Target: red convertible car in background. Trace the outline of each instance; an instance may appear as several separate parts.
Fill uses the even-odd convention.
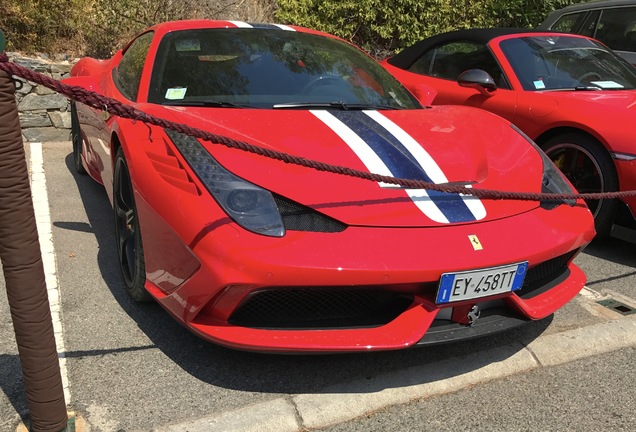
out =
[[[413,92],[422,84],[432,86],[437,92],[432,104],[458,104],[478,107],[495,113],[511,121],[542,148],[581,193],[636,189],[636,142],[630,125],[636,121],[636,69],[603,45],[587,37],[552,32],[511,29],[472,29],[441,34],[414,44],[383,63],[387,69]],[[618,213],[624,223],[633,223],[633,215],[636,210],[636,197],[621,202],[614,200],[589,201],[588,205],[594,214],[598,237],[607,237]]]
[[[76,169],[103,184],[113,205],[119,260],[126,289],[134,301],[154,299],[187,328],[206,339],[232,348],[270,352],[335,352],[397,349],[485,335],[550,315],[577,294],[584,285],[585,275],[571,260],[594,238],[592,215],[583,201],[504,201],[400,187],[305,168],[207,142],[166,129],[108,115],[79,103],[72,103],[73,153]],[[297,27],[224,21],[186,21],[160,24],[145,31],[109,60],[81,59],[66,82],[94,90],[155,116],[266,148],[361,171],[442,184],[525,192],[571,193],[571,185],[541,150],[507,120],[470,107],[425,107],[391,75],[364,52],[333,36]]]

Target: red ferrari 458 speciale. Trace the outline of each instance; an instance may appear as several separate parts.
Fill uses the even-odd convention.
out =
[[[155,126],[113,116],[79,103],[72,103],[74,166],[104,185],[113,206],[120,265],[128,293],[136,301],[155,299],[187,328],[206,339],[232,348],[270,352],[338,352],[398,349],[486,335],[550,315],[576,295],[584,286],[585,275],[571,260],[594,238],[593,217],[583,201],[522,201],[479,199],[471,196],[403,188],[290,164],[218,145]],[[204,20],[163,23],[146,30],[109,60],[81,59],[65,82],[95,90],[154,116],[258,146],[333,165],[400,178],[507,191],[569,193],[573,189],[545,154],[511,123],[489,113],[469,107],[426,107],[365,52],[334,36],[299,27]]]
[[[461,104],[485,109],[501,116],[515,124],[542,148],[568,178],[579,192],[607,192],[636,190],[636,146],[630,124],[635,120],[634,109],[636,98],[636,69],[602,44],[588,37],[551,32],[522,29],[500,28],[460,30],[437,35],[414,44],[382,64],[413,92],[420,85],[430,85],[437,91],[432,104]],[[608,237],[614,223],[636,229],[636,197],[621,200],[591,200],[587,203],[594,215],[598,238]]]

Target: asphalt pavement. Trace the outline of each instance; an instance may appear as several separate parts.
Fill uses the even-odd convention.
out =
[[[576,260],[589,276],[586,290],[551,317],[515,330],[469,342],[393,352],[359,354],[299,356],[266,355],[233,351],[205,342],[184,329],[156,304],[136,305],[127,299],[116,261],[112,214],[103,186],[73,172],[70,143],[48,143],[34,149],[42,152],[50,221],[50,238],[55,252],[50,277],[59,289],[63,371],[67,381],[67,404],[86,422],[83,430],[96,431],[324,431],[388,430],[451,430],[461,428],[480,430],[627,430],[633,425],[636,389],[632,369],[636,344],[636,314],[624,315],[620,312],[636,307],[636,257],[633,244],[617,239],[589,247]],[[0,430],[14,430],[22,418],[28,418],[21,373],[5,294],[0,301]],[[32,145],[28,146],[29,160],[33,159]]]
[[[395,432],[422,432],[447,430],[458,431],[549,431],[554,432],[589,431],[618,432],[636,430],[636,375],[631,368],[625,366],[633,363],[636,356],[636,348],[632,347],[574,361],[558,366],[541,368],[468,388],[462,391],[437,397],[431,397],[398,406],[391,406],[364,417],[330,427],[314,430],[324,432],[367,432],[372,431]]]

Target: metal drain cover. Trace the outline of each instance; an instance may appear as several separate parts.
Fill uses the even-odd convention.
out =
[[[623,315],[630,315],[636,313],[636,309],[632,307],[614,299],[607,299],[605,300],[601,300],[597,302],[599,304],[610,309]]]

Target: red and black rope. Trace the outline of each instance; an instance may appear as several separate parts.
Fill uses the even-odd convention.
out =
[[[578,199],[594,200],[636,197],[636,190],[630,191],[577,194],[555,194],[516,192],[469,188],[459,185],[447,185],[394,177],[365,172],[346,167],[333,165],[265,148],[212,133],[183,124],[155,117],[117,100],[77,86],[68,85],[19,65],[10,61],[5,53],[0,53],[0,68],[9,74],[42,85],[63,95],[70,99],[124,118],[139,121],[172,130],[217,144],[288,163],[298,165],[320,171],[343,175],[370,181],[397,185],[412,189],[421,189],[469,195],[484,199],[536,201]]]

